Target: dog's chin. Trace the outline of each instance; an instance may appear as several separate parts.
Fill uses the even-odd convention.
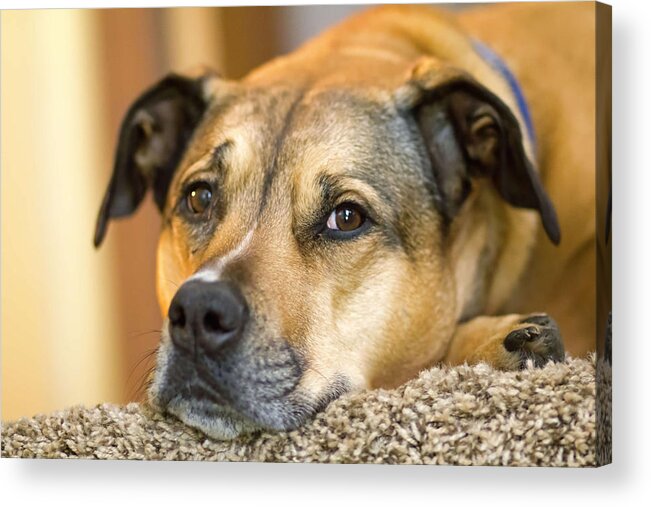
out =
[[[157,365],[148,393],[148,399],[151,406],[160,412],[171,414],[189,426],[195,428],[214,439],[229,440],[244,434],[260,431],[289,431],[300,426],[326,407],[332,401],[351,389],[350,382],[342,375],[334,375],[331,381],[323,384],[321,392],[314,393],[301,388],[300,384],[304,377],[304,370],[296,353],[282,341],[273,342],[267,339],[265,350],[249,344],[249,350],[243,350],[246,343],[223,357],[214,358],[198,357],[189,357],[170,346],[169,336],[163,334],[157,357]]]
[[[175,416],[188,426],[197,429],[213,439],[222,440],[230,440],[247,433],[251,433],[263,428],[228,407],[214,404],[209,404],[203,401],[187,400],[179,398],[170,402],[166,407],[165,411]]]
[[[344,380],[339,378],[331,384],[325,394],[317,397],[296,393],[286,398],[270,402],[261,400],[244,403],[249,408],[235,408],[207,397],[202,389],[194,389],[191,395],[186,388],[183,393],[176,392],[169,397],[163,391],[149,390],[149,404],[159,412],[171,414],[187,425],[216,440],[232,440],[242,435],[262,431],[289,431],[297,428],[312,418],[332,401],[350,390],[350,385]]]

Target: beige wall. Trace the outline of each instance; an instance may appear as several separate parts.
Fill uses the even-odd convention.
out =
[[[116,384],[120,375],[113,317],[114,303],[109,250],[97,253],[90,247],[95,215],[100,198],[97,168],[104,164],[108,153],[102,145],[105,112],[97,96],[101,87],[93,33],[96,29],[97,17],[94,11],[47,10],[2,12],[2,194],[2,419],[60,408],[70,404],[117,400]]]

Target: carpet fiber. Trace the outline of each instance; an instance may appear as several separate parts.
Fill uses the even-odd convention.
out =
[[[2,457],[249,461],[353,463],[376,463],[490,465],[595,466],[595,364],[593,358],[588,360],[569,359],[565,364],[550,364],[542,369],[529,369],[518,372],[498,372],[485,365],[435,368],[422,372],[419,377],[394,390],[377,390],[346,396],[336,401],[303,428],[285,433],[263,433],[246,436],[230,442],[215,441],[171,418],[152,412],[148,407],[134,403],[123,407],[105,404],[90,408],[75,407],[59,412],[2,424]]]

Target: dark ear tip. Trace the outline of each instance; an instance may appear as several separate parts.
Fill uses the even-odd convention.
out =
[[[535,176],[531,179],[534,183],[534,190],[537,195],[538,204],[534,207],[538,209],[544,230],[552,243],[557,246],[560,244],[561,238],[561,232],[557,214],[552,202],[551,201],[544,191],[534,172],[530,170],[529,173]]]
[[[107,219],[106,212],[104,204],[98,216],[93,240],[94,247],[97,248],[101,245],[106,234],[107,224]]]
[[[561,235],[559,230],[557,229],[553,235],[550,235],[550,238],[553,244],[557,246],[560,244],[561,239]]]
[[[543,226],[547,235],[553,244],[557,246],[560,244],[561,238],[561,234],[560,227],[556,217],[554,213],[554,216],[550,218],[544,219],[543,217]]]
[[[93,242],[95,248],[99,247],[103,241],[105,234],[105,225],[100,228],[100,224],[98,222],[98,224],[95,231]]]

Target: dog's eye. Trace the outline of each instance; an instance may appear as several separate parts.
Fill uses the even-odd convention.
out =
[[[366,222],[366,216],[363,211],[358,205],[351,203],[343,203],[333,210],[329,216],[326,225],[328,229],[332,231],[351,232],[360,228]]]
[[[212,190],[209,184],[204,182],[199,182],[191,187],[186,194],[186,203],[189,211],[194,214],[203,214],[211,204],[213,195]]]

